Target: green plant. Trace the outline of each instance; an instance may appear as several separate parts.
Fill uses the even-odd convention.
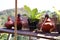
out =
[[[30,18],[33,23],[35,20],[36,19],[38,19],[43,15],[45,11],[40,12],[39,13],[37,8],[35,8],[31,10],[28,6],[24,5],[24,9],[28,12],[28,18]]]

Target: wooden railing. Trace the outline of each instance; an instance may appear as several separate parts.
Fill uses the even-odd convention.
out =
[[[27,36],[31,36],[29,37],[33,36],[32,37],[42,38],[54,40],[57,39],[58,36],[60,36],[60,34],[56,33],[58,32],[50,33],[44,33],[40,32],[40,33],[33,32],[26,30],[19,30],[18,29],[17,34]],[[0,33],[3,33],[14,34],[14,29],[12,29],[0,28]]]

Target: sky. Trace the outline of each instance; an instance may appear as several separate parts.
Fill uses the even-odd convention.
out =
[[[59,11],[60,7],[60,0],[17,0],[18,2],[18,8],[20,8],[24,6],[25,5],[29,6],[31,9],[36,8],[39,10],[48,10],[53,11],[53,9],[54,11],[53,6],[57,8],[55,9],[58,9]],[[3,10],[15,8],[15,0],[0,0],[0,11],[4,11]]]

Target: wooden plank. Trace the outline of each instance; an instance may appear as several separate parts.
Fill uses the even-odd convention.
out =
[[[54,33],[36,33],[26,30],[19,30],[18,29],[17,34],[23,35],[36,37],[41,38],[52,39],[56,39],[59,35],[60,37],[60,34]],[[5,33],[9,33],[14,34],[14,30],[12,29],[0,28],[0,32]]]

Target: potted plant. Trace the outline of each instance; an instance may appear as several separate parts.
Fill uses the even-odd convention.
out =
[[[32,10],[27,6],[25,4],[24,8],[28,13],[27,17],[28,15],[28,23],[30,31],[32,31],[38,27],[36,25],[38,24],[40,16],[44,14],[42,13],[46,12],[44,11],[40,13],[38,12],[37,8],[35,8]]]

